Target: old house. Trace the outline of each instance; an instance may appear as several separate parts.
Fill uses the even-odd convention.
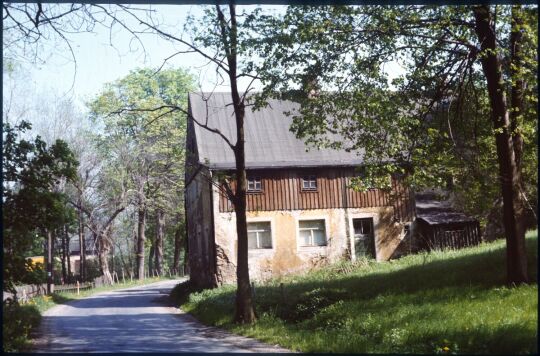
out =
[[[350,179],[356,175],[355,167],[362,165],[362,156],[357,153],[326,149],[309,149],[288,130],[292,119],[283,113],[294,111],[297,106],[293,102],[272,100],[266,108],[253,112],[247,108],[245,117],[246,167],[248,180],[247,209],[250,277],[259,280],[345,259],[372,258],[383,262],[401,253],[404,237],[410,234],[410,224],[414,217],[414,201],[411,192],[401,184],[397,176],[389,177],[393,188],[391,192],[374,189],[359,193],[349,187]],[[219,177],[231,173],[235,166],[234,154],[220,136],[198,125],[195,120],[221,132],[234,143],[235,139],[235,122],[229,93],[214,93],[206,98],[200,94],[189,94],[189,118],[188,122],[185,194],[190,272],[192,281],[202,286],[235,282],[237,244],[234,212],[231,203],[220,189]]]

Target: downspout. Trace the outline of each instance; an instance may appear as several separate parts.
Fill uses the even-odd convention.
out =
[[[214,191],[212,181],[213,183],[213,173],[209,168],[209,173],[210,179],[208,183],[210,191],[210,217],[211,225],[210,223],[211,245],[209,250],[213,255],[213,274],[212,272],[214,286],[218,287],[218,280],[217,276],[218,272],[217,267],[217,254],[215,237],[215,232],[214,209]]]
[[[353,252],[353,243],[354,245],[353,237],[351,236],[349,216],[349,210],[347,194],[347,178],[348,177],[344,176],[342,182],[342,197],[344,209],[345,223],[345,228],[346,236],[348,240],[348,248],[349,258],[351,261],[355,259]]]
[[[191,281],[190,269],[190,265],[189,260],[190,260],[189,247],[189,222],[187,210],[187,191],[185,186],[184,197],[184,203],[185,231],[185,241],[184,262],[183,260],[184,269],[183,267],[184,276],[187,275],[189,276]]]

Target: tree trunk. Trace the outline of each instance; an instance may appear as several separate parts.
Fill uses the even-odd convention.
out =
[[[110,284],[114,284],[113,278],[109,269],[109,265],[108,256],[110,251],[113,246],[111,236],[112,224],[117,215],[121,213],[126,207],[120,207],[115,211],[104,225],[100,228],[96,225],[93,224],[92,231],[93,229],[94,236],[98,243],[98,258],[100,266],[101,271],[106,283]],[[113,253],[114,256],[114,250]]]
[[[101,258],[99,258],[100,252],[102,247],[101,246],[101,242],[99,239],[99,237],[96,232],[93,232],[93,239],[95,248],[97,248],[98,255],[99,269],[102,274],[103,272],[103,267]],[[95,249],[94,248],[93,254],[95,253]]]
[[[155,256],[155,268],[159,276],[161,276],[163,272],[163,248],[164,226],[165,222],[164,221],[164,211],[161,209],[157,209],[156,216],[156,227],[155,248],[154,252]]]
[[[179,224],[175,232],[174,247],[173,268],[174,271],[178,271],[179,266],[181,249],[182,245],[182,224],[179,223]]]
[[[155,267],[154,264],[155,245],[155,240],[153,240],[151,245],[150,248],[149,253],[148,268],[149,276],[151,276],[153,275],[153,271]]]
[[[66,248],[67,266],[67,270],[68,278],[67,282],[68,284],[71,279],[72,273],[71,267],[70,252],[70,238],[68,229],[68,225],[66,225],[65,228]]]
[[[108,256],[108,249],[106,249],[103,242],[102,242],[100,247],[99,254],[99,259],[105,284],[113,285],[114,283],[112,276],[109,269]],[[101,241],[103,241],[104,236],[101,236]]]
[[[231,93],[236,123],[236,135],[237,141],[234,147],[235,160],[236,166],[236,191],[232,200],[235,210],[238,243],[237,252],[237,282],[236,307],[234,320],[238,323],[249,323],[254,322],[256,318],[249,276],[248,257],[247,223],[246,218],[246,182],[245,159],[245,146],[244,127],[245,105],[239,94],[237,83],[237,25],[235,11],[235,5],[229,4],[230,22],[229,30],[223,13],[218,4],[216,6],[221,32],[221,38],[226,52],[229,69],[228,73],[231,86]]]
[[[248,260],[248,246],[247,231],[246,208],[246,178],[245,165],[244,142],[243,113],[243,105],[235,105],[236,118],[238,130],[237,134],[239,138],[236,147],[236,173],[237,177],[236,184],[235,205],[236,225],[238,242],[237,253],[237,288],[236,299],[235,322],[240,323],[250,323],[256,320],[255,312],[252,297],[252,292],[250,282]]]
[[[79,235],[79,244],[80,248],[79,249],[79,262],[80,272],[79,270],[80,278],[81,283],[86,280],[86,270],[85,272],[86,267],[85,258],[86,258],[84,229],[83,214],[82,210],[79,207],[78,211]],[[79,203],[80,205],[80,200]]]
[[[499,165],[499,170],[503,200],[503,221],[505,230],[507,249],[507,277],[509,284],[528,283],[527,264],[525,245],[525,234],[518,217],[522,216],[519,195],[519,187],[518,174],[512,137],[510,130],[510,121],[503,82],[501,64],[497,54],[496,34],[489,7],[485,5],[474,7],[474,13],[476,21],[475,31],[481,44],[482,55],[481,60],[483,71],[486,77],[491,107],[491,118],[495,133],[497,154]]]
[[[139,206],[138,215],[138,224],[137,247],[136,253],[137,269],[137,276],[139,280],[143,280],[145,276],[144,272],[145,272],[144,266],[145,254],[144,250],[145,240],[146,211],[146,206],[143,204]]]
[[[523,34],[520,29],[523,24],[522,13],[522,9],[520,5],[514,5],[512,8],[512,18],[510,40],[511,62],[510,70],[512,83],[510,119],[511,123],[511,131],[515,155],[515,159],[518,174],[517,178],[521,185],[521,159],[523,148],[523,139],[521,134],[518,129],[519,127],[519,120],[524,111],[523,104],[523,96],[525,83],[521,72],[523,68],[523,52],[522,48],[523,38]]]
[[[243,202],[238,201],[235,207],[236,223],[238,240],[237,280],[236,307],[234,320],[238,323],[250,323],[256,320],[249,275],[248,256],[247,226],[246,217],[245,189],[243,194],[238,192],[241,188],[237,188],[237,196],[239,201],[244,194]],[[236,179],[238,183],[245,179],[245,171],[244,178]]]
[[[63,283],[66,283],[67,279],[67,268],[66,263],[67,259],[66,252],[66,237],[64,232],[63,230],[60,234],[61,244],[62,248],[61,252],[62,278]]]
[[[51,294],[52,293],[53,275],[53,262],[52,264],[53,256],[53,243],[52,234],[50,230],[47,230],[46,234],[47,238],[47,259],[46,263],[47,267],[47,294]]]
[[[524,195],[522,172],[522,159],[524,142],[523,137],[519,129],[520,123],[523,119],[524,107],[524,92],[526,84],[522,73],[524,66],[524,57],[522,45],[524,40],[522,31],[523,21],[523,11],[521,5],[514,5],[512,8],[512,16],[510,40],[510,51],[511,59],[510,72],[512,84],[511,96],[510,125],[513,145],[515,156],[517,176],[516,179],[518,183],[518,196],[520,207],[520,214],[517,218],[519,225],[525,232],[527,224],[527,208]]]

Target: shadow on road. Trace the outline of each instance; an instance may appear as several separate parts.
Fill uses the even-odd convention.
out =
[[[214,332],[213,328],[203,326],[182,315],[176,315],[172,319],[170,314],[162,314],[150,313],[118,314],[111,310],[110,314],[79,316],[49,316],[51,324],[69,326],[69,337],[63,337],[62,334],[54,335],[47,348],[52,351],[74,351],[83,352],[88,351],[109,352],[225,352],[232,348],[242,348],[242,345],[234,345],[221,342],[212,344],[208,342],[209,337],[222,341],[228,336]],[[244,347],[250,347],[249,341]]]

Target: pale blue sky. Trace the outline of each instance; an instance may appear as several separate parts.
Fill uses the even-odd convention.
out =
[[[97,26],[94,33],[86,33],[74,34],[69,36],[75,55],[77,68],[75,73],[75,64],[67,50],[50,51],[51,47],[62,48],[50,43],[48,50],[46,45],[44,50],[53,53],[43,65],[25,65],[29,78],[33,81],[36,91],[45,93],[50,92],[60,96],[65,96],[73,97],[80,107],[100,91],[105,83],[114,81],[128,74],[130,70],[140,67],[157,67],[161,65],[164,59],[174,53],[175,49],[171,43],[160,39],[155,35],[142,35],[145,51],[135,42],[130,42],[131,35],[116,25],[112,38],[113,48],[109,42],[109,31],[102,27]],[[169,66],[186,68],[198,77],[203,90],[207,91],[214,89],[213,78],[213,71],[200,67],[203,62],[198,54],[181,54],[168,62]],[[198,16],[202,15],[202,7],[194,5],[160,5],[152,7],[166,24],[178,28],[182,27],[188,14]],[[274,11],[283,11],[285,6],[271,6]],[[251,10],[256,6],[239,6],[239,13],[242,9]],[[224,86],[217,88],[223,91],[227,91],[229,87]],[[389,69],[395,71],[397,67]]]
[[[44,65],[26,66],[37,88],[75,96],[80,101],[86,100],[99,92],[105,83],[114,81],[128,74],[130,70],[140,67],[157,67],[161,65],[164,59],[174,53],[175,49],[171,43],[163,40],[154,35],[141,36],[145,50],[135,41],[130,41],[133,37],[118,26],[112,36],[113,47],[109,42],[109,31],[102,27],[97,27],[94,33],[71,34],[70,38],[75,55],[77,68],[75,73],[75,65],[68,50],[52,55]],[[163,17],[167,24],[182,26],[188,14],[198,15],[202,14],[200,6],[184,5],[169,5],[167,6],[153,6],[157,13]],[[197,54],[182,54],[168,61],[169,66],[188,68],[197,76],[201,60]],[[207,90],[212,85],[208,81],[202,80],[203,89]]]

